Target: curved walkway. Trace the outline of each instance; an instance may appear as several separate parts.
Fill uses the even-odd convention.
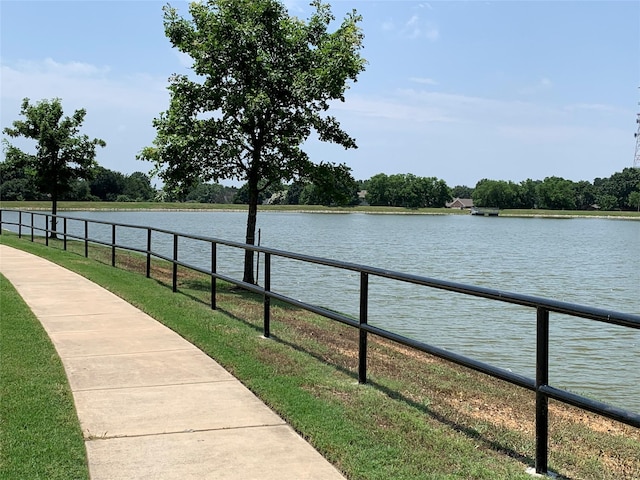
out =
[[[175,333],[118,297],[83,277],[41,258],[0,244],[0,272],[8,278],[41,322],[54,344],[66,370],[84,437],[92,480],[143,479],[259,479],[263,480],[344,479],[338,471],[235,378],[209,357]]]

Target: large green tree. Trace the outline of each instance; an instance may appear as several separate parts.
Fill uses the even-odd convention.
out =
[[[124,184],[123,195],[127,196],[132,201],[150,201],[154,199],[155,195],[155,190],[151,185],[149,176],[142,172],[135,172],[125,177]]]
[[[235,179],[248,182],[249,208],[245,243],[254,244],[258,198],[261,189],[268,189],[271,184],[305,178],[317,167],[300,147],[314,130],[321,141],[333,142],[346,148],[356,148],[355,140],[342,130],[336,118],[325,113],[333,100],[343,100],[349,81],[355,81],[367,62],[360,56],[363,35],[359,26],[360,16],[353,10],[332,33],[328,29],[335,19],[329,6],[316,0],[311,4],[314,10],[307,22],[289,15],[285,6],[277,0],[203,0],[189,5],[190,18],[183,18],[169,4],[164,9],[165,32],[173,46],[193,59],[193,72],[199,77],[195,80],[185,75],[172,75],[169,87],[171,98],[169,109],[153,121],[158,134],[153,146],[144,149],[139,156],[155,162],[160,177],[171,186],[187,185],[196,181],[217,181],[223,179]],[[244,282],[253,283],[253,252],[248,250],[245,257]]]
[[[553,177],[547,177],[537,186],[539,199],[541,208],[546,209],[553,209],[557,210],[564,209],[572,209],[576,208],[576,191],[574,182],[560,177],[551,176]]]
[[[520,190],[518,185],[510,181],[483,179],[476,184],[472,197],[475,206],[482,207],[511,208],[519,202],[519,194]]]
[[[104,141],[96,138],[92,139],[79,133],[86,114],[86,109],[76,110],[72,116],[64,116],[60,98],[43,100],[31,105],[29,99],[25,98],[22,103],[20,113],[25,119],[12,122],[14,126],[5,128],[2,132],[11,137],[24,137],[37,141],[35,155],[26,153],[5,141],[5,154],[8,160],[19,163],[33,177],[38,188],[41,192],[50,196],[52,203],[52,214],[57,216],[57,203],[60,196],[70,190],[73,180],[91,178],[92,170],[96,165],[95,158],[97,146],[107,146]],[[56,234],[55,216],[51,226],[51,236],[55,238]]]
[[[344,165],[321,164],[321,166],[311,179],[311,182],[304,186],[299,195],[299,203],[309,205],[342,206],[354,206],[359,202],[358,193],[358,185],[350,172],[350,168]]]
[[[608,178],[595,178],[594,185],[600,206],[605,205],[612,209],[635,209],[635,206],[628,203],[629,194],[637,190],[640,183],[640,169],[636,168],[627,167],[620,172],[616,172]],[[612,198],[617,199],[611,204],[607,201]],[[602,199],[607,199],[603,203]]]
[[[382,173],[373,176],[368,180],[366,199],[370,205],[379,205],[410,208],[443,207],[451,198],[451,190],[444,181],[433,177],[421,177],[411,174],[399,174],[387,175]]]
[[[115,201],[119,195],[123,195],[125,187],[125,175],[119,172],[108,169],[103,167],[97,166],[94,170],[93,176],[90,182],[90,190],[92,195],[103,201]]]

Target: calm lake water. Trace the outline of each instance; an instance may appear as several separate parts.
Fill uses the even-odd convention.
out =
[[[304,213],[258,212],[262,246],[379,267],[392,270],[636,314],[640,314],[640,221],[586,218],[562,219],[497,217]],[[370,277],[369,323],[529,376],[535,378],[535,310]],[[640,413],[640,331],[560,315],[551,314],[550,383]],[[272,259],[272,290],[306,301],[358,316],[359,275],[282,259]],[[98,212],[68,212],[72,216],[155,227],[243,242],[246,228],[246,212]],[[180,257],[195,265],[210,266],[209,248],[203,242],[180,242]],[[219,247],[219,272],[242,277],[242,252]],[[118,244],[146,246],[146,232],[118,231]],[[110,239],[110,228],[91,227],[90,237]],[[170,254],[171,237],[153,239],[165,243],[166,254]]]

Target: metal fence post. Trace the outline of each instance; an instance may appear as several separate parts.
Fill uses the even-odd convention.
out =
[[[361,384],[366,384],[367,380],[367,331],[361,328],[368,323],[368,274],[364,272],[361,272],[360,283],[360,317],[359,321],[361,326],[359,330],[359,358],[358,381]]]
[[[35,213],[31,212],[31,242],[34,242],[34,214]]]
[[[178,235],[174,233],[173,238],[173,260],[172,283],[172,291],[177,293],[177,271],[178,249]]]
[[[18,217],[18,238],[21,238],[22,236],[22,211],[19,211],[18,214],[19,214]]]
[[[217,297],[217,280],[216,276],[217,270],[217,246],[216,242],[212,242],[211,245],[211,305],[211,309],[216,310],[217,308],[216,295]]]
[[[63,219],[63,250],[67,251],[67,219],[65,216]]]
[[[0,235],[2,235],[2,209],[0,209]]]
[[[88,258],[88,222],[86,219],[84,222],[84,253],[86,258]]]
[[[112,224],[112,237],[111,254],[112,252],[111,259],[111,263],[113,267],[115,267],[116,253],[116,223]]]
[[[151,263],[151,239],[152,233],[150,228],[148,228],[147,231],[147,245],[146,266],[146,277],[150,279]]]
[[[548,385],[549,363],[549,310],[538,306],[537,311],[536,354],[536,446],[535,471],[539,474],[546,474],[548,469],[548,397],[543,393],[539,391],[540,387]]]
[[[48,246],[49,246],[49,215],[45,215],[45,245]]]
[[[271,297],[267,294],[270,290],[271,262],[271,257],[270,253],[265,253],[264,256],[265,267],[264,274],[264,338],[270,338],[270,303]],[[256,277],[256,281],[258,280]]]

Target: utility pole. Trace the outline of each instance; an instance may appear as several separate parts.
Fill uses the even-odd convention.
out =
[[[634,168],[640,168],[640,112],[639,114],[638,112],[636,121],[637,125],[637,130],[635,134],[636,142],[635,153],[633,165]],[[640,101],[639,104],[640,106]]]
[[[634,160],[633,164],[634,168],[640,168],[640,113],[638,113],[636,122],[638,123],[637,132],[635,133],[636,143]]]

